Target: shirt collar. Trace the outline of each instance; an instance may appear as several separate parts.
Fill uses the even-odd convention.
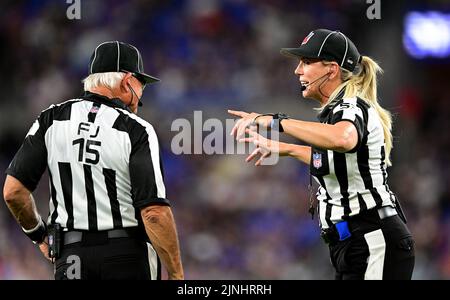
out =
[[[95,102],[106,105],[112,107],[116,107],[127,110],[127,111],[132,112],[129,108],[129,107],[124,104],[119,98],[109,98],[105,96],[88,91],[85,91],[81,97],[83,99],[89,101]]]
[[[321,120],[327,117],[330,112],[335,106],[343,97],[345,93],[345,88],[346,87],[342,88],[333,100],[324,107],[318,116],[319,120]]]

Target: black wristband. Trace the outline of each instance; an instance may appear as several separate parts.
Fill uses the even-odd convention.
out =
[[[30,232],[25,230],[23,227],[22,230],[33,242],[33,243],[38,244],[42,243],[47,235],[47,227],[45,223],[40,217],[39,224],[39,225],[37,228]]]
[[[290,119],[288,118],[290,117],[283,113],[277,113],[273,115],[273,119],[270,126],[272,130],[276,130],[279,132],[284,132],[284,130],[281,123],[283,121],[281,120]]]

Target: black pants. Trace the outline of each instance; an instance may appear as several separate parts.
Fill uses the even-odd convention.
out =
[[[152,247],[147,243],[134,238],[115,238],[100,242],[101,244],[80,242],[63,246],[60,258],[55,261],[55,280],[75,279],[90,280],[115,280],[132,279],[141,280],[160,279],[160,263]]]
[[[413,271],[415,259],[414,248],[414,241],[406,225],[398,215],[392,216],[381,220],[376,213],[370,213],[359,217],[348,223],[352,233],[350,238],[330,245],[330,255],[332,263],[336,271],[335,280],[342,280],[384,279],[388,280],[407,280],[411,279]]]

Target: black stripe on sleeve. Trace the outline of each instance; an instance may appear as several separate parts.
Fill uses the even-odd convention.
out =
[[[123,113],[114,121],[113,128],[122,131],[127,132],[130,138],[131,144],[131,150],[129,164],[130,179],[132,188],[131,191],[133,202],[133,206],[136,208],[142,208],[151,205],[166,205],[170,206],[169,200],[162,198],[158,198],[158,193],[156,181],[154,173],[154,166],[152,160],[152,154],[150,150],[149,137],[145,126]],[[161,171],[163,174],[162,163],[160,163]]]
[[[163,163],[162,156],[162,151],[160,151],[159,155],[160,171],[162,176],[163,182],[165,178],[164,173]],[[158,142],[159,144],[159,141]]]
[[[355,119],[353,120],[347,119],[343,119],[343,115],[344,111],[341,110],[332,116],[332,119],[330,124],[335,124],[341,121],[345,121],[350,122],[355,126],[357,132],[358,138],[357,143],[354,148],[349,151],[346,152],[351,153],[353,153],[357,151],[361,145],[363,140],[366,135],[367,130],[366,128],[367,124],[367,120],[363,120],[358,114],[355,114]],[[363,114],[364,116],[364,111]]]
[[[158,194],[156,180],[154,173],[154,166],[152,160],[152,154],[150,150],[149,137],[144,127],[139,130],[130,131],[130,139],[133,141],[129,165],[130,177],[132,188],[133,205],[137,208],[142,208],[151,205],[170,205],[170,202],[166,199],[162,198],[158,198]],[[133,136],[134,132],[138,136]]]
[[[130,138],[135,141],[132,146],[129,165],[132,188],[132,193],[135,207],[140,207],[140,202],[146,202],[153,198],[157,198],[157,188],[154,173],[154,168],[151,156],[148,135],[143,126],[139,131],[139,132],[139,136],[133,137],[133,133],[138,133],[138,132],[130,132]]]
[[[98,229],[97,216],[95,195],[93,183],[92,173],[91,166],[89,165],[84,164],[83,167],[84,171],[85,183],[85,187],[87,199],[88,211],[88,217],[89,231],[97,231]]]
[[[122,216],[121,218],[120,207],[117,197],[116,174],[115,170],[103,168],[103,173],[107,190],[108,195],[110,202],[111,211],[113,220],[113,225],[115,229],[123,227]]]
[[[63,121],[65,121],[70,120],[72,108],[72,105],[80,101],[81,100],[75,100],[71,101],[68,101],[65,103],[61,105],[56,105],[58,106],[53,107],[53,116],[54,120]]]
[[[344,111],[342,110],[339,111],[334,114],[332,114],[330,124],[335,124],[340,121],[342,120],[343,115]]]
[[[66,210],[68,217],[67,221],[66,226],[69,230],[74,230],[73,203],[73,193],[72,195],[73,188],[73,184],[71,168],[70,163],[62,162],[58,162],[59,172],[60,173],[61,185],[63,193],[64,202]]]
[[[5,173],[14,177],[20,181],[26,188],[32,192],[35,190],[47,166],[47,150],[45,142],[45,133],[52,122],[51,109],[43,112],[33,124],[23,142],[20,148],[15,155],[8,168]]]
[[[336,175],[340,188],[340,192],[342,196],[341,203],[344,209],[344,215],[348,217],[351,212],[349,203],[348,182],[348,176],[347,171],[346,158],[345,153],[341,153],[334,151],[334,166]]]
[[[52,175],[49,169],[49,176],[51,193],[51,197],[54,208],[54,210],[51,215],[51,224],[55,224],[58,216],[57,209],[58,208],[57,193],[54,184]]]
[[[354,148],[349,151],[346,152],[350,153],[354,153],[357,152],[361,145],[365,135],[366,129],[364,126],[362,119],[357,115],[355,117],[355,121],[348,120],[344,119],[343,121],[347,121],[352,123],[355,127],[357,132],[358,137],[357,138],[357,143]]]

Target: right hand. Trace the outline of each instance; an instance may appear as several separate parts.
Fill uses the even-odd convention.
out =
[[[272,119],[272,116],[260,116],[260,114],[255,112],[249,113],[242,111],[227,110],[229,114],[242,118],[238,120],[231,131],[230,135],[235,135],[237,140],[241,139],[239,138],[244,135],[246,129],[253,126],[251,126],[256,117],[258,117],[256,120],[257,124],[266,128],[270,127],[270,123]]]
[[[246,158],[246,162],[250,162],[256,157],[260,156],[258,160],[256,161],[255,166],[260,166],[263,160],[268,157],[273,153],[280,153],[280,143],[277,141],[275,141],[265,138],[252,129],[247,129],[246,132],[251,136],[247,138],[243,138],[239,139],[239,142],[244,142],[253,143],[257,148]]]

